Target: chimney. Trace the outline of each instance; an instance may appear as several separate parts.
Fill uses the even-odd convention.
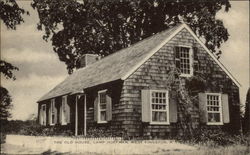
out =
[[[87,66],[94,63],[99,60],[100,57],[96,54],[83,54],[85,55],[81,55],[83,56],[79,58],[78,63],[80,64],[78,68],[77,69],[86,67]]]

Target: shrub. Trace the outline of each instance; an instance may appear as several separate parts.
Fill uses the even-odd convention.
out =
[[[248,138],[250,138],[250,137],[243,136],[239,134],[231,134],[226,132],[221,129],[212,129],[202,128],[200,129],[195,131],[193,137],[187,139],[180,137],[178,137],[180,141],[195,143],[202,144],[208,146],[216,147],[217,146],[226,146],[236,144],[240,144],[247,145],[248,143]]]
[[[102,128],[103,129],[96,128],[92,127],[94,128],[89,128],[87,132],[87,136],[86,137],[94,138],[105,137],[124,137],[125,135],[123,131],[119,132],[113,130],[109,128],[104,128],[106,129]]]

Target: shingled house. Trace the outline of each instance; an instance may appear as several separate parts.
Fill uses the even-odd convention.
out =
[[[179,24],[164,31],[156,34],[137,43],[99,60],[97,56],[89,54],[83,56],[81,60],[82,67],[77,70],[45,95],[38,102],[38,113],[40,124],[46,126],[52,126],[57,125],[74,131],[76,135],[81,134],[87,134],[88,128],[94,128],[113,129],[118,132],[125,131],[130,136],[143,136],[147,135],[166,136],[178,132],[178,123],[181,117],[183,117],[180,105],[172,88],[171,90],[168,82],[171,70],[176,67],[180,72],[180,78],[185,79],[192,78],[199,73],[210,74],[212,78],[212,82],[216,83],[216,88],[210,88],[198,93],[198,107],[191,108],[192,114],[192,120],[197,127],[200,126],[226,128],[232,130],[239,130],[239,89],[240,85],[228,70],[216,58],[186,24]]]

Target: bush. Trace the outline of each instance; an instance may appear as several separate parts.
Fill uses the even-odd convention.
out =
[[[123,131],[119,132],[113,130],[109,128],[104,128],[106,129],[102,128],[103,129],[96,128],[92,127],[94,128],[89,128],[87,132],[87,136],[85,137],[93,138],[108,137],[125,137],[125,135]]]
[[[179,140],[187,142],[187,141],[192,143],[199,144],[203,144],[203,145],[215,147],[220,146],[226,146],[230,145],[239,144],[248,145],[248,140],[250,137],[239,135],[241,134],[231,134],[226,132],[221,129],[211,129],[203,128],[205,129],[201,129],[194,131],[195,134],[189,140],[179,137]]]

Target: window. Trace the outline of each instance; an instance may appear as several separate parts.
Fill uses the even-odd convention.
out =
[[[61,123],[62,125],[66,125],[67,124],[66,109],[67,100],[67,96],[63,96],[62,99],[62,105],[61,109],[62,107],[61,112]]]
[[[206,94],[207,114],[207,124],[210,125],[218,125],[223,124],[222,117],[222,113],[221,98],[221,94],[217,93],[208,93]]]
[[[40,116],[40,122],[41,120],[40,124],[42,125],[46,125],[46,104],[42,104],[44,105],[41,105],[41,109],[40,113],[41,111]]]
[[[55,99],[52,99],[51,102],[51,112],[50,110],[51,114],[51,116],[50,123],[51,121],[50,125],[54,125],[55,123],[56,116],[55,115]]]
[[[152,90],[150,91],[151,99],[151,123],[154,124],[169,124],[169,113],[168,96],[168,92],[166,91]]]
[[[106,94],[107,96],[106,92],[108,91],[104,90],[101,90],[103,91],[99,91],[98,94],[98,110],[99,108],[98,113],[98,123],[106,123],[107,121],[106,111],[107,109],[107,99]]]
[[[176,67],[179,68],[180,72],[181,72],[181,76],[186,76],[188,77],[193,75],[193,65],[192,67],[193,63],[192,56],[193,51],[192,48],[188,47],[178,46],[180,47],[175,47],[175,59]]]

